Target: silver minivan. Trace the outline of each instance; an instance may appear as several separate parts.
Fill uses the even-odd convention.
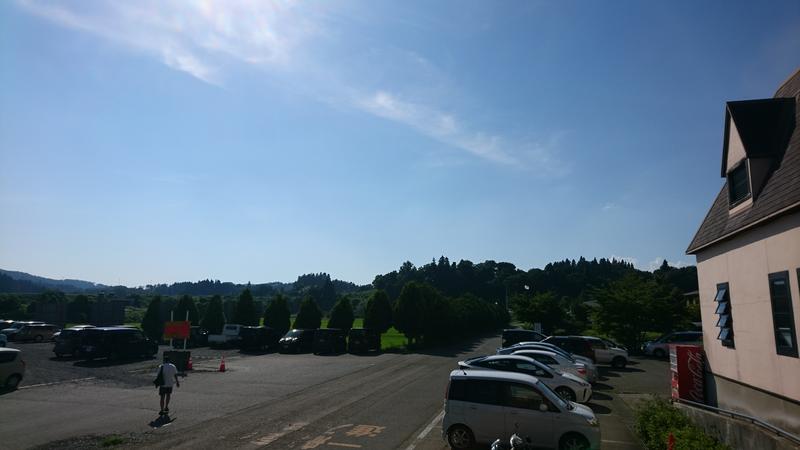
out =
[[[506,442],[514,432],[536,447],[552,448],[562,450],[592,450],[600,448],[600,428],[596,417],[591,408],[564,400],[535,377],[521,373],[478,370],[455,370],[451,372],[446,393],[443,424],[443,437],[453,449],[471,449],[476,443],[489,444],[498,438]]]

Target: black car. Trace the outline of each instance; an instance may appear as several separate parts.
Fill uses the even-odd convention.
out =
[[[367,353],[373,351],[379,352],[381,349],[381,336],[376,330],[360,328],[354,328],[349,331],[348,338],[348,353]]]
[[[569,353],[586,357],[590,359],[594,362],[596,362],[594,351],[589,340],[580,336],[551,336],[542,341],[556,345]]]
[[[547,336],[541,333],[532,330],[518,329],[504,329],[502,335],[502,347],[506,348],[521,342],[536,342],[544,340]]]
[[[293,329],[286,333],[279,341],[279,348],[281,352],[288,353],[293,353],[310,352],[313,348],[315,329]]]
[[[276,347],[278,344],[279,336],[272,328],[261,326],[245,326],[240,329],[239,338],[240,336],[239,346],[241,349],[248,350],[262,350]]]
[[[121,327],[88,328],[82,332],[81,344],[78,356],[89,360],[97,358],[122,359],[136,357],[151,357],[158,353],[158,345],[147,337],[138,329]]]
[[[186,343],[186,348],[204,347],[208,345],[208,331],[198,326],[192,326],[190,329],[190,335],[188,340]],[[184,339],[173,339],[173,348],[178,349],[184,349]]]
[[[340,329],[326,328],[316,329],[314,334],[313,351],[314,354],[334,354],[343,353],[347,351],[346,335],[345,331]]]
[[[81,326],[79,327],[72,327],[64,329],[55,337],[55,344],[53,350],[56,356],[60,358],[69,355],[75,356],[79,351],[82,342],[83,330],[95,328],[91,326]]]

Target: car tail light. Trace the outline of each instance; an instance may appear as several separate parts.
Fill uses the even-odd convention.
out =
[[[579,374],[583,375],[587,374],[585,373],[587,372],[585,367],[580,367],[577,369]]]

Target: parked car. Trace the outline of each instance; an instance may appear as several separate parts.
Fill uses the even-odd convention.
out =
[[[279,338],[277,334],[272,328],[263,326],[242,326],[238,335],[240,336],[239,345],[241,349],[250,350],[263,350],[277,347]]]
[[[54,338],[55,342],[53,350],[56,356],[60,358],[69,355],[76,356],[79,351],[82,342],[83,330],[95,328],[90,325],[83,325],[81,326],[72,327],[61,330]]]
[[[10,390],[15,390],[18,386],[24,377],[26,365],[22,357],[22,353],[19,349],[7,348],[0,348],[0,382],[5,389]]]
[[[628,351],[627,347],[623,345],[616,343],[616,342],[606,338],[599,338],[602,340],[606,343],[607,346],[617,348],[624,349],[622,350]]]
[[[508,347],[521,342],[535,342],[544,340],[547,336],[541,333],[532,330],[518,329],[504,329],[502,333],[502,347]]]
[[[497,350],[497,354],[504,354],[509,355],[521,350],[541,350],[554,352],[559,354],[571,361],[581,363],[585,366],[587,380],[591,383],[595,383],[599,377],[599,371],[592,360],[583,356],[578,355],[574,355],[551,343],[541,342],[524,342],[512,346],[508,348],[502,348]]]
[[[372,351],[379,352],[381,349],[381,335],[375,330],[360,328],[352,328],[348,334],[348,352],[356,354],[361,353],[367,353]]]
[[[14,336],[24,327],[28,325],[40,324],[44,324],[43,322],[33,321],[15,321],[5,328],[0,331],[0,333],[5,334],[9,341],[14,341]]]
[[[95,326],[86,324],[88,325],[74,325],[68,328],[75,330],[75,329],[94,328]],[[53,334],[53,341],[57,341],[59,337],[64,330],[63,329]]]
[[[561,398],[545,384],[535,377],[521,373],[480,370],[455,370],[450,373],[449,384],[446,391],[442,430],[444,438],[453,449],[469,449],[480,443],[485,448],[498,437],[506,442],[513,433],[530,440],[532,446],[549,448],[585,450],[600,448],[600,428],[596,417],[590,408]]]
[[[48,341],[53,339],[53,335],[61,329],[57,326],[51,324],[38,323],[34,324],[26,324],[12,332],[6,333],[9,340],[17,342],[31,341],[38,342]]]
[[[225,324],[221,334],[208,334],[208,343],[210,347],[224,347],[237,345],[240,339],[240,329],[244,326],[237,324]]]
[[[609,346],[605,341],[599,338],[587,336],[583,336],[584,339],[588,340],[594,352],[595,360],[598,364],[609,364],[615,368],[623,368],[627,365],[628,359],[628,353],[626,350],[616,347]]]
[[[11,326],[15,321],[11,320],[0,320],[0,331],[5,329]]]
[[[590,359],[594,362],[596,362],[594,351],[589,341],[580,336],[551,336],[542,341],[545,342],[550,343],[558,346],[571,354],[583,356]]]
[[[7,336],[4,334],[0,333],[0,347],[6,347],[7,345]]]
[[[192,348],[208,346],[208,338],[209,334],[208,331],[198,326],[191,326],[189,339],[186,343],[186,348]],[[173,339],[173,348],[178,349],[184,349],[184,339]]]
[[[666,358],[669,354],[669,344],[702,344],[703,338],[702,332],[696,331],[685,331],[683,332],[675,332],[663,335],[654,341],[646,342],[643,346],[643,351],[646,355],[650,355],[659,358]]]
[[[560,371],[574,374],[584,380],[588,380],[587,370],[584,364],[568,358],[555,352],[542,350],[521,350],[511,355],[516,355],[529,357],[546,365],[552,368]]]
[[[315,330],[314,334],[313,351],[314,354],[337,354],[346,352],[347,348],[346,337],[344,330],[331,328],[322,328]]]
[[[484,369],[506,371],[528,374],[537,378],[566,400],[582,403],[588,402],[592,395],[591,384],[580,377],[568,372],[563,372],[552,368],[530,357],[517,355],[491,355],[469,359],[458,363],[460,368],[479,370]]]
[[[115,360],[136,357],[151,357],[158,353],[158,344],[146,337],[139,329],[122,327],[100,327],[82,330],[82,338],[78,356],[85,359],[106,358]]]
[[[279,341],[279,348],[281,352],[288,353],[294,353],[309,352],[313,349],[315,329],[293,329],[286,333]]]

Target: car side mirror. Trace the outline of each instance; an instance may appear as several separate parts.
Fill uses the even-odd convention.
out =
[[[540,403],[539,408],[540,411],[543,412],[547,412],[548,410],[548,406],[544,403]]]

